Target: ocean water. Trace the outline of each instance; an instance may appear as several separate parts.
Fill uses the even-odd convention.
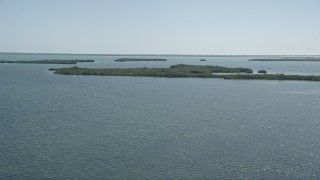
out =
[[[301,81],[230,80],[214,79],[176,78],[124,77],[72,76],[54,75],[46,69],[53,67],[68,67],[69,65],[13,64],[0,64],[0,179],[320,179],[320,115],[319,111],[320,99],[320,83]],[[317,74],[320,67],[317,62],[248,62],[246,57],[204,57],[208,61],[200,62],[203,57],[189,57],[169,56],[167,62],[129,62],[121,63],[112,61],[122,56],[61,55],[31,54],[0,54],[0,60],[67,59],[93,59],[97,62],[78,64],[83,67],[166,67],[178,63],[220,65],[231,67],[247,67],[255,69],[268,68],[269,72],[290,74]]]

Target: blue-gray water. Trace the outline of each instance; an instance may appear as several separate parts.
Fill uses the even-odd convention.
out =
[[[271,81],[173,78],[75,76],[54,75],[46,70],[51,67],[65,67],[69,65],[0,64],[0,179],[217,179],[320,179],[320,115],[319,111],[320,99],[320,83],[300,81]],[[207,57],[205,62],[199,62],[200,57],[168,57],[168,62],[113,62],[116,56],[41,55],[0,54],[0,59],[22,60],[41,59],[95,59],[98,63],[85,63],[78,66],[97,67],[166,67],[176,63],[222,65],[232,67],[237,66],[257,69],[270,67],[269,71],[296,74],[316,74],[320,67],[318,62],[248,62],[246,57]]]

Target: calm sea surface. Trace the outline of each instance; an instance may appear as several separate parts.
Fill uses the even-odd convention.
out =
[[[13,64],[0,64],[0,179],[320,179],[320,82],[293,81],[237,80],[178,78],[76,76],[54,75],[46,69],[53,67],[68,67],[69,65]],[[204,57],[208,61],[200,62],[203,57],[180,57],[176,56],[166,57],[168,62],[114,62],[119,56],[60,55],[30,54],[0,54],[0,60],[70,59],[94,59],[97,63],[83,63],[78,66],[85,67],[168,67],[173,64],[183,63],[188,64],[219,65],[230,67],[247,67],[256,70],[265,69],[273,73],[298,74],[320,74],[320,62],[248,62],[246,57]]]

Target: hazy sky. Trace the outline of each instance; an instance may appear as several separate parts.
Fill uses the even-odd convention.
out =
[[[313,55],[320,54],[320,0],[0,0],[0,52],[40,52],[63,53],[115,53],[180,54],[307,54]]]

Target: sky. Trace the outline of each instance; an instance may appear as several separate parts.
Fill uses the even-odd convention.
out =
[[[320,0],[26,0],[0,0],[0,52],[60,53],[126,54],[175,54],[212,55],[320,55]]]

